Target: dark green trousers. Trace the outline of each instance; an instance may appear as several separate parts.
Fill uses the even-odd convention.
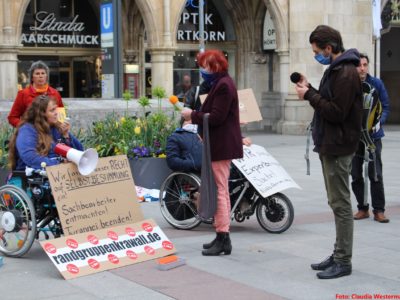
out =
[[[342,156],[320,155],[320,157],[327,195],[328,199],[328,203],[334,214],[336,230],[336,239],[334,247],[334,260],[339,263],[347,265],[351,264],[353,241],[353,215],[349,184],[349,177],[351,170],[351,163],[353,156],[353,155]]]

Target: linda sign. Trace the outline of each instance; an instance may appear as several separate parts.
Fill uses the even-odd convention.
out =
[[[85,30],[85,24],[78,21],[80,15],[75,15],[71,21],[59,21],[54,13],[50,13],[46,11],[38,11],[35,16],[35,25],[29,27],[29,31],[21,34],[21,42],[26,45],[42,44],[59,44],[71,46],[78,45],[82,46],[85,45],[99,46],[99,35],[82,34]]]

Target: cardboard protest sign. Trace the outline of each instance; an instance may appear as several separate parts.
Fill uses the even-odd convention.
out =
[[[262,120],[262,116],[252,89],[245,89],[243,90],[238,90],[240,121],[242,123],[246,123],[258,121]],[[204,102],[207,96],[207,94],[199,95],[201,103],[205,103]]]
[[[263,147],[254,144],[249,147],[245,146],[243,148],[244,151],[242,159],[236,159],[231,162],[238,168],[243,175],[247,178],[262,197],[266,197],[289,188],[300,188],[297,184],[273,156],[266,151]]]
[[[42,247],[65,279],[70,279],[124,266],[141,262],[161,257],[175,253],[176,250],[173,244],[154,221],[150,219],[132,224],[127,224],[107,229],[97,230],[99,231],[79,234],[72,237],[63,237],[48,241],[46,240],[40,242]]]
[[[67,118],[66,113],[66,111],[64,107],[57,107],[57,119],[60,123],[64,123],[65,122]]]
[[[142,213],[138,203],[134,184],[129,163],[126,156],[121,155],[112,157],[100,158],[97,166],[94,172],[87,176],[81,176],[75,165],[70,163],[47,167],[46,169],[52,190],[59,216],[65,235],[72,235],[99,230],[124,224],[137,222],[143,219]]]

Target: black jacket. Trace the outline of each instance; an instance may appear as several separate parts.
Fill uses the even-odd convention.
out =
[[[315,111],[314,115],[313,136],[315,147],[314,151],[324,154],[335,155],[339,156],[352,154],[357,150],[361,133],[362,111],[362,92],[361,81],[356,68],[359,64],[359,52],[355,49],[349,49],[335,59],[325,72],[318,91],[311,87],[304,96],[304,99],[308,100]]]
[[[211,88],[206,81],[204,81],[199,85],[199,90],[198,97],[195,99],[196,92],[197,86],[192,87],[186,96],[185,105],[183,106],[191,108],[193,110],[199,111],[201,106],[201,102],[199,96],[204,94],[208,94]]]

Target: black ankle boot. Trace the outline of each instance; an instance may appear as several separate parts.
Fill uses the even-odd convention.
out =
[[[230,255],[232,250],[232,248],[231,241],[229,236],[229,232],[218,232],[217,235],[215,243],[208,249],[202,251],[202,255],[207,256],[217,256],[221,254]]]
[[[209,243],[207,243],[203,244],[203,249],[209,249],[216,243],[217,237],[217,236]]]

